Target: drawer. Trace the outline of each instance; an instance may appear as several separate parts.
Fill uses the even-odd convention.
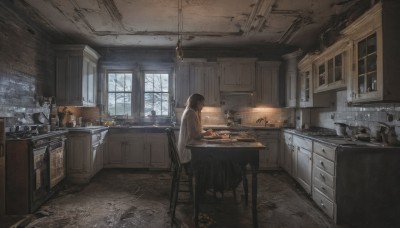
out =
[[[308,139],[302,138],[297,136],[293,136],[293,145],[296,147],[301,147],[307,150],[312,151],[312,141]]]
[[[313,162],[313,164],[322,170],[325,171],[333,176],[335,176],[335,163],[325,158],[314,153]]]
[[[317,179],[314,179],[313,182],[313,188],[315,188],[319,190],[322,193],[330,200],[333,202],[335,202],[335,190]]]
[[[321,193],[318,189],[314,188],[313,191],[313,199],[314,201],[318,206],[320,208],[331,218],[334,219],[334,205],[332,201],[331,201]]]
[[[334,189],[335,189],[334,178],[333,176],[324,171],[323,171],[314,165],[313,170],[313,177],[314,181],[316,179],[330,187]]]
[[[318,154],[332,161],[335,161],[336,148],[334,147],[328,146],[328,145],[317,142],[314,142],[314,148],[313,152]]]

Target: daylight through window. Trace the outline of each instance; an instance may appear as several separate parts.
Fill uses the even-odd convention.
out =
[[[169,116],[169,75],[161,73],[145,73],[145,81],[144,79],[145,84],[144,95],[144,113],[146,116],[150,115],[153,110],[157,116]]]
[[[132,91],[132,72],[115,72],[113,73],[108,73],[108,114],[112,116],[119,115],[126,115],[131,116]]]

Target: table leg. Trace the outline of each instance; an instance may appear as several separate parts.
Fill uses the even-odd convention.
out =
[[[253,168],[252,171],[252,211],[253,223],[253,227],[258,227],[258,223],[257,208],[257,170]]]
[[[199,188],[198,181],[196,173],[194,173],[193,178],[193,183],[194,185],[193,190],[194,208],[194,218],[195,227],[198,227],[198,223],[199,205]]]
[[[244,167],[242,170],[243,173],[242,177],[243,185],[245,201],[245,204],[247,207],[248,203],[248,185],[246,172],[246,168]]]

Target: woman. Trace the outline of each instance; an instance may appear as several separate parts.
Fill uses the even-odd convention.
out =
[[[181,125],[177,147],[179,156],[182,164],[191,162],[191,154],[190,149],[186,149],[186,145],[194,140],[199,139],[203,136],[211,135],[213,133],[210,131],[203,132],[201,122],[201,111],[204,106],[205,99],[203,95],[197,94],[192,94],[188,99],[186,104],[186,108],[183,113],[181,120]]]

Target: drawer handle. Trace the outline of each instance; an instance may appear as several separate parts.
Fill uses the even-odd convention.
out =
[[[325,177],[321,172],[320,175],[322,178],[323,179],[325,180]]]
[[[325,153],[326,152],[325,149],[321,149],[323,150],[321,151]]]
[[[321,189],[326,192],[325,186],[324,188],[322,185]]]
[[[324,162],[322,161],[319,162],[321,166],[324,166]]]

